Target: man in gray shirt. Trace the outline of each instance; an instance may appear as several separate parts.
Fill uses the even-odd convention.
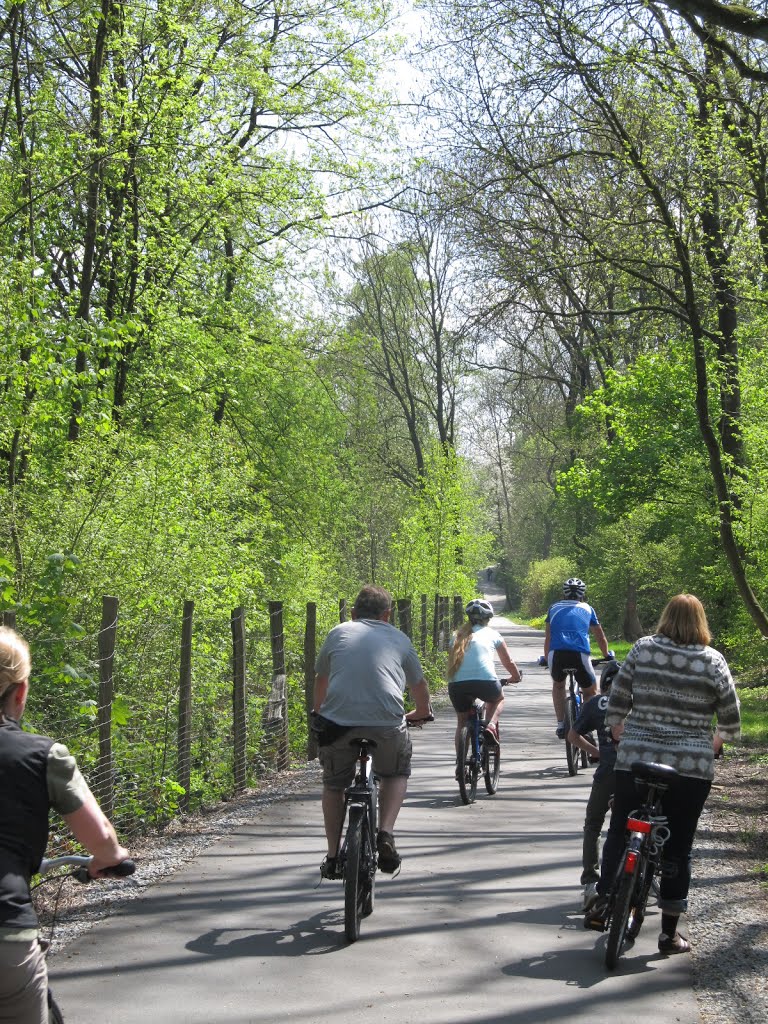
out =
[[[365,730],[366,737],[377,742],[372,754],[375,771],[380,778],[379,795],[379,832],[377,838],[379,870],[393,874],[402,861],[396,849],[393,834],[396,819],[404,799],[411,770],[411,743],[405,719],[420,720],[430,716],[429,692],[416,651],[407,636],[389,623],[392,596],[382,588],[367,584],[358,594],[352,610],[352,619],[333,628],[318,653],[315,668],[314,710],[338,726]],[[328,850],[320,870],[323,877],[338,877],[336,860],[344,813],[344,790],[353,780],[357,753],[346,732],[335,740],[321,745],[319,757],[323,770],[322,806]],[[408,687],[416,708],[404,716],[403,692]]]

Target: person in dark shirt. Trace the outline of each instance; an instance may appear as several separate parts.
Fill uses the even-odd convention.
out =
[[[605,723],[605,716],[608,703],[610,686],[621,664],[615,660],[605,665],[601,673],[600,692],[582,705],[574,725],[568,733],[567,740],[587,752],[593,760],[598,760],[587,805],[584,824],[581,883],[583,887],[582,910],[586,912],[592,908],[598,897],[597,886],[600,876],[599,840],[614,788],[614,772],[617,745]]]
[[[46,963],[38,939],[38,922],[31,900],[30,879],[37,871],[47,848],[50,809],[60,813],[78,841],[93,855],[88,871],[95,877],[129,857],[127,851],[119,844],[112,824],[106,819],[66,747],[48,738],[23,731],[19,724],[27,701],[31,665],[28,645],[15,631],[0,626],[0,1020],[20,1024],[48,1024]]]

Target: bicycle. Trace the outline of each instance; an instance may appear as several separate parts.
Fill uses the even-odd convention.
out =
[[[354,730],[355,734],[350,740],[350,744],[358,747],[355,775],[352,783],[345,791],[345,806],[339,839],[344,829],[344,820],[348,821],[346,833],[338,855],[337,869],[344,882],[345,935],[350,943],[359,939],[361,919],[371,915],[374,909],[377,862],[378,804],[378,778],[374,773],[370,751],[377,745],[358,730]],[[420,727],[425,722],[434,721],[434,715],[418,720],[406,720],[409,727]]]
[[[48,859],[44,857],[37,872],[39,879],[32,889],[34,890],[44,883],[59,879],[62,885],[70,877],[84,884],[95,880],[87,871],[92,858],[88,856],[78,855],[65,855]],[[124,878],[133,874],[136,866],[134,861],[127,859],[103,872],[106,877]],[[64,1019],[60,1009],[54,998],[49,984],[47,992],[49,1024],[64,1024]],[[56,904],[54,906],[53,919],[49,939],[39,939],[40,946],[46,952],[50,947],[55,927]],[[74,870],[53,876],[53,872],[62,867],[68,867]],[[52,876],[46,879],[46,875]]]
[[[588,753],[568,740],[569,732],[574,726],[584,701],[580,688],[576,681],[574,668],[566,668],[567,689],[565,696],[563,727],[567,767],[570,776],[576,776],[580,768],[587,768],[589,763]],[[606,658],[591,659],[591,664],[596,667],[615,660],[612,655]]]
[[[494,795],[497,790],[500,771],[500,744],[488,739],[485,730],[485,703],[476,698],[469,712],[469,717],[460,734],[456,773],[461,799],[466,806],[475,800],[479,775],[482,770],[487,794]]]
[[[629,814],[626,826],[626,847],[609,893],[606,925],[608,936],[605,952],[606,967],[611,971],[615,968],[628,940],[633,940],[638,936],[644,920],[649,895],[660,877],[662,852],[670,833],[661,803],[661,796],[668,788],[670,782],[678,773],[673,767],[660,764],[637,761],[630,766],[635,781],[648,785],[647,794],[641,806]]]

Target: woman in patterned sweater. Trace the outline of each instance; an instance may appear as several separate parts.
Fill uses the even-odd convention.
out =
[[[662,799],[671,834],[664,848],[664,873],[661,880],[659,905],[663,918],[658,950],[667,954],[688,952],[690,945],[677,931],[678,917],[687,910],[691,852],[698,821],[714,777],[714,759],[724,741],[738,738],[740,731],[740,712],[734,685],[725,658],[709,645],[711,637],[702,603],[693,595],[681,594],[672,599],[664,609],[655,634],[641,638],[631,649],[613,683],[605,719],[618,743],[613,810],[603,853],[597,903],[585,919],[586,928],[604,929],[606,903],[605,896],[622,857],[626,819],[639,802],[630,766],[636,760],[671,765],[679,773]],[[713,718],[717,718],[717,730],[713,732]]]

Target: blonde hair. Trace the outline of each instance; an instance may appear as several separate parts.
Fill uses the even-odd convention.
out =
[[[670,600],[663,611],[656,628],[657,632],[682,645],[700,644],[708,645],[712,639],[703,605],[693,594],[679,594]]]
[[[447,671],[448,678],[451,679],[459,669],[464,659],[472,635],[474,622],[467,620],[457,631],[454,637],[454,641],[451,647],[449,655]]]
[[[0,626],[0,717],[2,717],[2,708],[10,691],[29,678],[31,667],[31,661],[28,643],[20,635],[8,627]]]

